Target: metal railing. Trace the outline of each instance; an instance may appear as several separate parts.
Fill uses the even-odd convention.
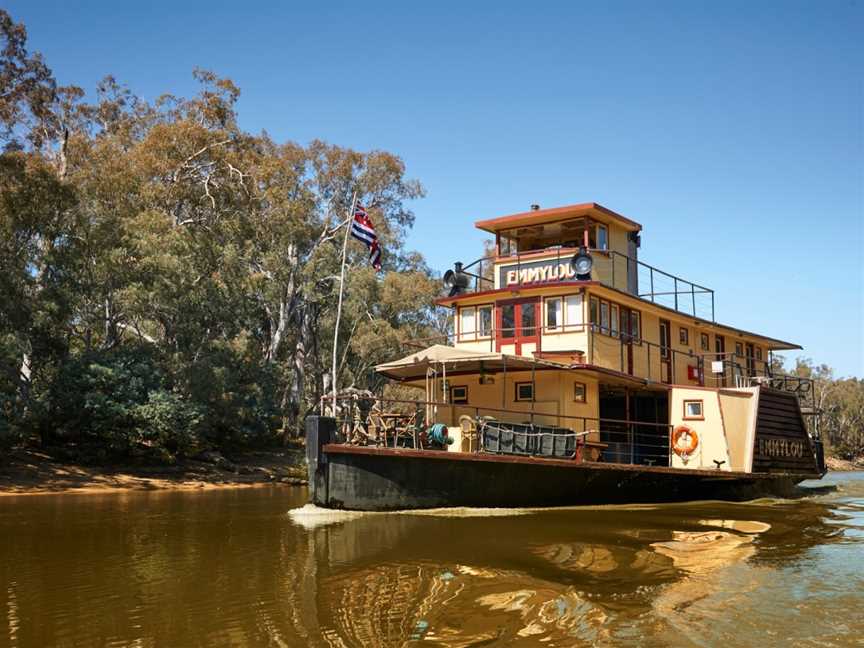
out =
[[[424,449],[430,447],[428,432],[433,423],[441,423],[454,428],[467,416],[476,431],[476,442],[466,451],[477,453],[539,455],[542,441],[550,436],[573,437],[572,455],[560,455],[576,459],[596,453],[598,460],[617,464],[670,466],[670,438],[672,426],[665,423],[601,418],[540,412],[533,406],[543,403],[525,403],[531,408],[520,410],[435,401],[392,399],[351,394],[337,397],[335,411],[331,395],[323,397],[320,403],[320,413],[337,419],[338,443],[379,447]],[[524,450],[509,451],[500,444],[491,447],[488,441],[491,437],[483,432],[489,427],[497,429],[509,429],[513,433],[537,438],[533,441],[524,442]],[[577,448],[588,450],[577,455]]]
[[[594,260],[592,279],[606,285],[632,294],[689,315],[715,322],[715,302],[713,290],[662,270],[618,251],[592,248],[590,252]],[[491,289],[494,285],[494,279],[490,279],[482,269],[491,264],[495,273],[501,264],[514,265],[518,274],[522,270],[522,265],[545,260],[568,264],[578,249],[560,246],[553,246],[544,250],[538,250],[499,257],[482,257],[462,267],[462,271],[475,279],[472,292]],[[466,271],[477,266],[476,273]]]

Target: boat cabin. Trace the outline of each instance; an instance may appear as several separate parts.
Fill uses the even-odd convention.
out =
[[[805,454],[812,458],[812,447],[806,444],[800,401],[772,371],[771,352],[802,348],[795,344],[716,321],[713,290],[642,262],[639,257],[642,225],[594,202],[547,209],[534,206],[527,212],[479,221],[474,225],[494,237],[494,255],[468,263],[458,263],[444,276],[447,293],[436,302],[452,310],[453,333],[450,345],[437,345],[376,368],[382,375],[425,391],[426,421],[443,423],[455,434],[466,418],[490,421],[489,427],[511,435],[494,437],[491,442],[518,444],[519,426],[545,428],[554,447],[556,435],[580,434],[589,446],[589,458],[607,462],[749,472],[767,457],[794,462]],[[787,430],[791,421],[803,446],[774,441],[775,425]],[[791,391],[803,389],[793,381]]]

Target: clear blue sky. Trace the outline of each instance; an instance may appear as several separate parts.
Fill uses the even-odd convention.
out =
[[[864,377],[864,203],[862,149],[862,72],[864,68],[864,12],[861,1],[792,2],[392,3],[45,2],[12,0],[4,6],[29,29],[31,49],[42,52],[61,82],[92,88],[105,73],[113,74],[141,96],[193,93],[192,68],[199,65],[231,78],[241,87],[240,123],[250,131],[268,130],[276,139],[306,142],[315,137],[362,150],[385,149],[403,156],[410,175],[423,181],[429,196],[413,205],[418,219],[410,241],[436,269],[479,256],[483,235],[472,227],[473,220],[521,211],[536,202],[545,207],[595,201],[644,224],[641,259],[717,290],[717,320],[802,344],[806,355],[835,367],[837,374]]]

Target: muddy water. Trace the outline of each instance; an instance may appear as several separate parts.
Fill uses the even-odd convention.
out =
[[[864,473],[834,474],[796,500],[528,511],[461,511],[341,516],[303,507],[305,492],[287,488],[223,491],[3,498],[0,502],[0,646],[488,646],[671,645],[681,646],[864,645]]]

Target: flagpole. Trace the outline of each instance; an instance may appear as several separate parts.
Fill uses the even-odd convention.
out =
[[[339,292],[336,319],[334,330],[334,337],[332,359],[332,407],[333,417],[336,418],[337,412],[336,408],[337,404],[337,354],[339,330],[340,323],[344,288],[346,257],[348,239],[356,207],[357,199],[357,192],[355,191],[352,196],[352,201],[347,220],[343,243]]]

